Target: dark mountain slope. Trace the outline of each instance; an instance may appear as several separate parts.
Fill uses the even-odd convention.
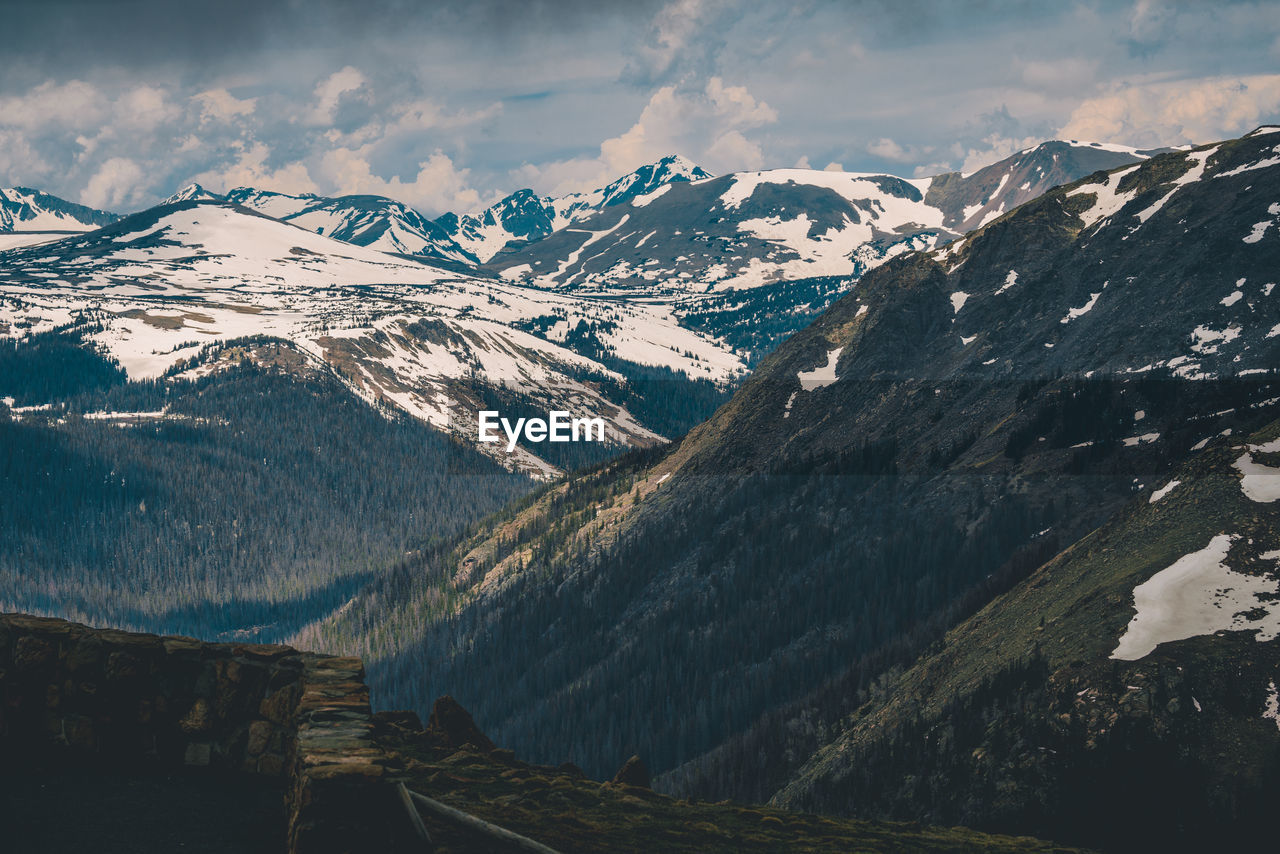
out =
[[[432,606],[400,605],[393,620],[377,621],[389,591],[372,592],[326,630],[338,647],[363,621],[390,628],[368,647],[381,703],[410,704],[447,690],[472,707],[483,727],[531,756],[573,760],[601,774],[637,749],[661,773],[721,746],[732,762],[734,741],[774,712],[905,650],[918,651],[990,594],[1015,582],[1057,548],[1080,539],[1214,432],[1259,424],[1278,395],[1267,370],[1277,363],[1270,332],[1280,321],[1280,305],[1268,299],[1280,239],[1247,240],[1280,192],[1280,169],[1266,165],[1276,136],[1257,135],[1227,144],[1171,154],[1053,191],[944,250],[901,257],[873,271],[811,326],[767,359],[731,401],[658,461],[625,460],[552,489],[513,516],[503,517],[455,553],[438,555],[398,592],[435,590]],[[802,756],[765,756],[758,763],[777,776]],[[760,782],[703,767],[704,777],[747,787]],[[785,737],[757,742],[787,748]]]
[[[1135,499],[1112,522],[1080,541],[947,634],[943,642],[842,723],[841,730],[773,800],[790,808],[993,827],[1121,850],[1238,850],[1272,837],[1274,799],[1280,791],[1280,722],[1276,717],[1276,683],[1280,672],[1279,609],[1280,510],[1271,481],[1280,482],[1280,468],[1264,467],[1280,433],[1279,422],[1246,439],[1221,439],[1173,473],[1159,490]]]

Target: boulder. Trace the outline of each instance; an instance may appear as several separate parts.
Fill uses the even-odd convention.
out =
[[[427,727],[428,734],[443,747],[456,748],[468,745],[485,753],[494,750],[495,745],[477,726],[468,712],[449,695],[445,695],[435,702]]]
[[[645,763],[639,756],[633,755],[624,764],[615,775],[610,782],[619,785],[625,785],[649,789],[651,785],[649,772]]]

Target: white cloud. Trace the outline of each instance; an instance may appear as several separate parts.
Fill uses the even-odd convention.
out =
[[[748,138],[744,132],[776,122],[778,117],[774,109],[741,86],[727,86],[720,77],[711,77],[702,89],[685,90],[673,85],[661,87],[651,97],[635,123],[625,133],[602,142],[598,156],[548,164],[525,171],[545,189],[555,194],[583,191],[594,188],[669,154],[680,153],[690,157],[714,173],[761,168],[766,160],[760,144]]]
[[[1169,32],[1174,24],[1175,10],[1162,0],[1138,0],[1134,5],[1128,21],[1130,38],[1134,41],[1143,44],[1152,44],[1164,38]]]
[[[1035,136],[1021,137],[1010,137],[997,134],[992,134],[982,139],[983,147],[971,147],[964,151],[961,171],[971,173],[991,164],[1008,157],[1015,153],[1035,146],[1045,140]]]
[[[368,160],[369,150],[367,146],[360,149],[339,148],[326,153],[322,158],[319,173],[337,194],[371,194],[388,196],[429,213],[440,213],[451,210],[463,212],[475,210],[497,200],[497,196],[483,198],[469,183],[469,170],[456,168],[451,158],[438,149],[428,159],[419,163],[417,172],[412,181],[406,182],[395,176],[387,180],[373,172]]]
[[[422,99],[391,107],[392,119],[385,128],[390,133],[439,129],[455,129],[472,125],[494,118],[502,112],[502,105],[499,101],[478,109],[468,110],[448,111],[432,99]]]
[[[319,192],[305,165],[295,161],[273,168],[267,165],[272,150],[262,141],[249,144],[237,143],[232,146],[240,152],[234,162],[227,166],[211,169],[194,176],[193,180],[212,189],[223,192],[239,186],[250,186],[294,194]]]
[[[822,171],[831,172],[844,172],[845,170],[842,163],[834,162],[829,162],[823,169]]]
[[[709,164],[734,164],[730,169],[717,165],[711,170],[715,173],[727,171],[754,170],[762,169],[765,165],[765,157],[759,144],[749,140],[738,130],[730,130],[721,135],[707,148],[704,156],[699,159],[703,162]]]
[[[141,85],[126,91],[115,102],[113,112],[117,120],[116,125],[138,133],[151,133],[161,126],[181,118],[182,109],[169,100],[168,94],[165,90],[147,85]]]
[[[736,127],[756,127],[776,122],[778,117],[776,111],[767,104],[754,98],[744,86],[725,86],[720,77],[711,77],[704,92],[718,115],[725,117]]]
[[[1116,86],[1106,93],[1086,100],[1074,109],[1060,133],[1063,137],[1102,142],[1115,142],[1139,146],[1155,146],[1186,143],[1201,143],[1238,135],[1280,116],[1280,74],[1238,77],[1220,77]]]
[[[47,176],[53,172],[53,168],[49,162],[38,154],[21,132],[0,127],[0,186],[8,186],[35,183],[33,179]]]
[[[0,98],[0,125],[28,130],[55,128],[90,130],[98,128],[107,118],[109,99],[93,85],[83,81],[74,80],[59,84],[49,81],[35,87],[25,94]]]
[[[135,161],[124,157],[113,157],[104,162],[90,179],[81,196],[82,203],[99,209],[111,209],[134,201],[139,195],[142,188],[143,170]]]
[[[953,171],[950,163],[941,162],[936,162],[918,166],[913,169],[913,178],[931,177]]]
[[[675,0],[662,8],[654,17],[647,39],[635,47],[638,62],[648,80],[654,81],[675,76],[674,72],[689,58],[705,59],[707,44],[701,35],[715,19],[729,4],[723,0]]]
[[[316,85],[314,92],[316,103],[306,118],[307,123],[317,126],[327,126],[332,124],[343,96],[349,93],[357,92],[366,87],[368,82],[364,74],[353,66],[347,66],[331,74]]]
[[[197,103],[201,112],[201,123],[215,122],[227,122],[238,117],[253,115],[257,102],[257,98],[238,99],[224,88],[203,91],[191,97]]]
[[[870,154],[890,160],[902,162],[912,159],[908,151],[892,139],[883,137],[873,141],[867,145],[866,149]]]

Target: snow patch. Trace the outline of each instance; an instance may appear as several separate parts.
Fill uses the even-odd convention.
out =
[[[1102,292],[1091,293],[1090,299],[1080,308],[1070,308],[1067,315],[1060,320],[1060,324],[1067,324],[1091,311],[1096,304]]]
[[[793,391],[788,398],[784,409],[783,418],[785,419],[789,418],[793,404],[798,393],[797,391]]]
[[[811,390],[828,386],[837,382],[836,365],[844,347],[838,347],[828,352],[826,364],[809,371],[799,372],[797,376],[803,390]]]
[[[1275,681],[1271,680],[1268,685],[1268,694],[1265,701],[1264,711],[1262,715],[1263,719],[1268,719],[1274,722],[1278,730],[1280,730],[1280,692]]]
[[[635,197],[631,201],[631,205],[635,207],[644,207],[663,195],[671,189],[673,185],[669,183],[660,186],[656,189],[647,194]]]
[[[1120,193],[1117,186],[1124,177],[1139,167],[1135,165],[1110,174],[1105,184],[1085,184],[1067,195],[1068,198],[1084,195],[1094,195],[1096,200],[1091,208],[1079,214],[1086,229],[1117,212],[1134,198],[1135,191]]]
[[[1204,549],[1187,555],[1134,589],[1135,614],[1110,657],[1119,660],[1137,660],[1154,651],[1159,644],[1229,630],[1257,630],[1256,641],[1263,642],[1274,639],[1280,632],[1280,609],[1272,611],[1273,602],[1259,599],[1263,595],[1276,593],[1280,583],[1268,578],[1259,578],[1232,571],[1225,562],[1235,536],[1223,533],[1214,537]],[[1247,620],[1242,614],[1255,609],[1266,611],[1260,620]]]
[[[1178,486],[1181,484],[1181,480],[1172,480],[1163,487],[1153,492],[1149,498],[1149,504],[1154,504],[1162,499]]]
[[[1272,503],[1280,498],[1280,468],[1271,467],[1255,462],[1251,453],[1256,452],[1268,453],[1277,450],[1271,446],[1278,444],[1274,442],[1263,445],[1248,445],[1246,452],[1232,464],[1242,474],[1241,489],[1247,498],[1258,503]]]

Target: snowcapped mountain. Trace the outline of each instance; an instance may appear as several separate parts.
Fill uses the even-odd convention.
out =
[[[702,292],[748,289],[773,282],[824,276],[856,276],[902,251],[942,244],[1055,187],[1090,173],[1143,159],[1150,152],[1072,142],[1048,142],[970,174],[953,173],[913,180],[887,175],[792,169],[740,173],[665,186],[639,182],[612,202],[611,209],[590,213],[547,239],[495,259],[488,266],[511,280],[526,280],[538,287],[653,296],[679,296]]]
[[[1071,182],[1092,173],[1139,161],[1171,149],[1142,150],[1124,146],[1068,140],[1046,142],[971,173],[946,173],[927,180],[926,203],[942,210],[944,227],[962,233],[982,226],[1020,205],[1041,195],[1050,188]]]
[[[489,388],[544,407],[606,415],[611,439],[628,444],[651,444],[662,439],[608,395],[626,386],[627,377],[601,362],[602,354],[629,364],[658,366],[723,383],[742,371],[740,359],[720,345],[678,325],[667,309],[569,297],[463,275],[324,236],[228,202],[189,201],[154,208],[97,231],[40,246],[0,253],[0,334],[23,336],[91,315],[106,327],[93,337],[135,377],[154,377],[202,358],[206,345],[257,335],[286,339],[313,360],[331,366],[360,396],[397,408],[441,428],[474,440],[477,412]],[[535,474],[551,474],[553,467],[522,448],[515,464]]]
[[[89,230],[109,224],[119,219],[118,215],[76,204],[40,191],[23,187],[0,188],[0,250],[47,241],[63,233]]]
[[[537,196],[531,189],[519,190],[477,215],[446,214],[435,221],[455,242],[482,263],[489,262],[510,244],[514,246],[535,242],[568,225],[612,206],[623,204],[671,184],[693,182],[713,177],[707,172],[681,155],[669,155],[655,163],[644,166],[602,188],[586,193],[572,194],[559,198]]]
[[[206,200],[215,201],[221,201],[224,197],[211,192],[198,183],[193,183],[184,187],[158,204],[163,205],[177,204],[181,202]]]
[[[790,169],[749,172],[657,186],[636,182],[646,190],[580,219],[540,240],[493,257],[484,268],[505,279],[549,290],[668,302],[685,324],[725,339],[746,356],[761,355],[806,324],[865,272],[904,252],[941,245],[1064,182],[1145,157],[1152,152],[1074,142],[1048,142],[970,174],[953,173],[913,180],[885,175]]]
[[[405,204],[389,198],[375,195],[351,195],[332,198],[308,194],[292,195],[240,186],[226,193],[225,200],[338,240],[388,253],[417,256],[435,261],[469,265],[475,260],[457,246],[438,226]]]

